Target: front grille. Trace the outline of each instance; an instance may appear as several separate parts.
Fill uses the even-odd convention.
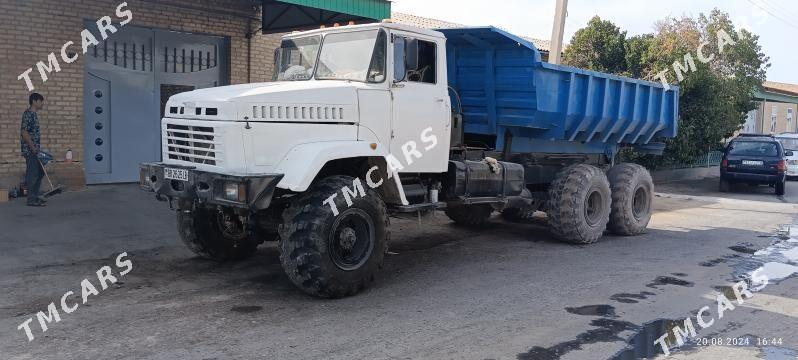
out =
[[[208,165],[217,165],[217,154],[221,152],[217,147],[220,143],[218,136],[215,135],[213,127],[170,124],[167,124],[166,131],[166,137],[168,149],[167,151],[169,160],[170,159]]]

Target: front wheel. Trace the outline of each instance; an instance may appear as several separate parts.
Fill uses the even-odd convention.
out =
[[[609,230],[615,234],[629,236],[641,234],[646,228],[652,215],[653,195],[653,181],[648,171],[641,165],[625,163],[612,167],[607,176],[611,186],[612,196],[611,214],[608,226]]]
[[[178,230],[182,241],[192,252],[204,258],[217,261],[239,260],[254,254],[257,247],[262,241],[257,235],[246,227],[238,216],[231,212],[220,209],[198,207],[192,211],[177,211]]]
[[[349,176],[332,176],[323,179],[312,186],[308,191],[293,198],[283,214],[283,223],[280,227],[280,258],[284,271],[296,286],[310,295],[327,298],[337,298],[354,295],[374,281],[375,275],[382,266],[390,237],[389,220],[384,202],[374,190],[363,187],[360,182]],[[350,191],[354,188],[355,196],[348,192],[344,195],[344,188]]]
[[[549,188],[547,212],[550,229],[557,238],[566,242],[581,244],[595,243],[603,234],[609,221],[611,197],[609,183],[604,173],[599,169],[593,166],[584,164],[578,164],[567,167],[558,173]]]

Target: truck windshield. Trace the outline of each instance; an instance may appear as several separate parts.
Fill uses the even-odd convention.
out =
[[[307,80],[311,79],[319,50],[320,40],[319,36],[283,40],[280,47],[275,52],[275,70],[274,81],[294,81]]]
[[[366,82],[383,82],[385,78],[387,37],[384,31],[375,30],[366,31],[339,33],[330,34],[325,36],[316,73],[316,80],[348,80]]]

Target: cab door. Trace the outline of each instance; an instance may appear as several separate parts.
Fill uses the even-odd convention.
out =
[[[447,88],[447,78],[445,72],[445,43],[440,39],[429,38],[414,34],[394,31],[391,37],[392,41],[393,77],[391,86],[392,108],[390,150],[392,155],[398,160],[402,167],[398,172],[443,172],[447,171],[450,139],[451,106]]]

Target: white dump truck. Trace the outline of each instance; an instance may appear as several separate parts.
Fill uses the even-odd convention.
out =
[[[196,90],[170,97],[162,121],[162,162],[141,164],[140,186],[176,210],[180,238],[195,254],[222,262],[250,255],[263,241],[278,241],[282,266],[293,283],[308,294],[323,297],[341,297],[356,294],[373,281],[390,244],[390,216],[442,210],[459,226],[483,225],[495,210],[511,219],[522,219],[537,211],[546,211],[552,234],[563,241],[582,244],[597,241],[605,231],[632,236],[645,230],[651,214],[653,186],[648,172],[639,165],[614,163],[619,148],[626,146],[648,153],[661,153],[665,145],[656,140],[677,135],[678,87],[668,91],[659,84],[541,62],[540,52],[529,42],[494,27],[428,30],[386,22],[321,29],[287,35],[275,53],[275,81]]]

